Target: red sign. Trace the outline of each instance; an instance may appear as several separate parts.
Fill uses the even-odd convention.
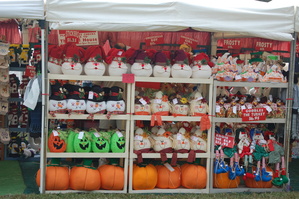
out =
[[[135,82],[135,78],[134,74],[122,74],[122,82],[125,83],[134,83]]]
[[[34,66],[27,65],[25,71],[25,75],[31,78],[33,78],[36,74],[36,67]]]
[[[79,46],[86,45],[98,45],[99,43],[98,35],[97,31],[88,31],[70,30],[59,30],[58,38],[59,44],[60,45],[62,45],[66,43],[74,43]]]
[[[155,36],[150,36],[145,38],[146,46],[151,46],[159,44],[163,44],[164,42],[164,36],[162,35],[159,35]]]
[[[299,43],[297,41],[296,44],[296,53],[299,53]],[[289,49],[289,51],[290,51],[290,50]]]
[[[241,49],[241,40],[237,39],[224,39],[223,42],[223,48],[228,49]]]
[[[243,109],[242,112],[242,121],[255,121],[266,120],[266,115],[267,111],[266,108],[254,108],[252,109]]]
[[[225,147],[232,148],[234,147],[234,138],[235,137],[231,136],[224,135],[217,133],[215,135],[215,145],[220,145]]]
[[[196,48],[199,42],[198,41],[198,40],[185,36],[181,36],[180,39],[179,43],[182,44],[187,44],[191,46],[192,48]]]
[[[272,51],[273,49],[273,42],[265,41],[256,41],[255,44],[255,50],[262,51]]]

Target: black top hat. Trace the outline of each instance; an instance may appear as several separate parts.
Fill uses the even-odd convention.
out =
[[[100,102],[104,101],[104,92],[102,88],[98,85],[94,85],[93,87],[92,85],[90,92],[92,92],[92,96],[91,94],[89,94],[87,99],[91,101],[98,102]]]
[[[69,86],[67,88],[69,94],[67,98],[70,99],[85,99],[85,93],[84,88],[78,85],[73,85],[69,84]]]
[[[51,85],[51,97],[50,95],[49,99],[56,100],[65,100],[67,98],[63,88],[59,83],[55,83],[57,84]]]
[[[108,99],[108,101],[116,101],[123,100],[122,96],[123,90],[124,92],[123,88],[116,86],[112,86],[114,87],[111,87],[110,91],[110,95]]]

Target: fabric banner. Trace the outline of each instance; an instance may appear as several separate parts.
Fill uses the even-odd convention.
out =
[[[66,43],[74,43],[79,46],[86,45],[99,45],[99,42],[98,35],[97,31],[89,31],[71,30],[59,30],[58,38],[59,44],[60,45],[62,45]]]
[[[179,43],[182,44],[187,44],[191,46],[192,48],[196,48],[196,47],[198,44],[199,43],[198,40],[185,36],[182,35],[180,38],[180,39]]]
[[[241,45],[242,43],[240,39],[224,39],[223,42],[223,48],[228,49],[241,49]]]
[[[266,120],[266,115],[267,111],[266,108],[254,108],[252,109],[243,109],[242,112],[242,121],[257,121]]]
[[[273,50],[273,42],[269,41],[256,41],[254,45],[255,50],[261,51],[265,51],[272,52]]]
[[[145,38],[146,47],[147,46],[151,46],[159,44],[163,44],[164,42],[164,36],[162,35],[158,35],[156,36],[150,36]]]

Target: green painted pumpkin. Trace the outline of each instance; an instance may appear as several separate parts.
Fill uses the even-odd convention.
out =
[[[71,128],[68,132],[69,136],[68,134],[67,143],[66,153],[67,152],[74,152],[74,138],[76,134],[76,132],[72,129]]]
[[[111,138],[111,151],[114,153],[124,153],[125,151],[125,138],[121,132],[120,131],[116,131],[115,134],[114,132]]]
[[[86,153],[91,152],[91,137],[89,133],[85,131],[82,131],[78,133],[74,136],[73,146],[74,144],[74,151],[76,152],[83,153],[81,152]]]
[[[108,153],[110,150],[110,144],[108,140],[110,137],[108,133],[106,132],[98,132],[94,130],[91,130],[90,132],[92,135],[92,144],[91,142],[92,150],[93,152],[106,153]]]

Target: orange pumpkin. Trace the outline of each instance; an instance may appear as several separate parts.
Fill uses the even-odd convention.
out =
[[[69,171],[68,167],[54,166],[47,166],[46,169],[45,189],[48,190],[67,190],[69,187]],[[36,178],[36,182],[39,187],[40,185],[40,168],[37,172]]]
[[[237,188],[239,186],[240,182],[240,177],[238,176],[233,180],[229,179],[228,172],[227,173],[223,173],[217,174],[213,173],[213,187],[216,188]]]
[[[51,132],[49,137],[48,140],[48,147],[50,152],[65,152],[66,148],[66,142],[62,139],[61,139],[59,135],[60,135],[60,132],[57,132],[58,134],[56,137],[53,132]]]
[[[90,191],[92,190],[96,190],[100,189],[101,184],[101,180],[99,171],[97,169],[90,166],[92,162],[93,161],[89,160],[85,159],[83,165],[85,166],[76,166],[71,169],[70,174],[70,188],[74,190],[86,190]]]
[[[114,165],[103,165],[99,167],[98,170],[100,174],[101,182],[101,189],[112,190],[122,190],[124,186],[124,169],[118,166]]]
[[[207,175],[206,168],[202,166],[195,164],[184,163],[186,164],[182,165],[181,170],[182,179],[181,183],[183,187],[191,189],[202,189],[206,187],[207,181]]]
[[[163,165],[157,165],[156,167],[158,174],[158,179],[156,187],[158,188],[167,189],[175,189],[181,186],[181,169],[178,167],[173,167],[174,171],[171,171]]]
[[[135,164],[133,166],[133,189],[136,190],[145,190],[154,189],[157,183],[158,177],[158,175],[157,170],[154,165],[150,164],[149,164],[145,166],[139,166]]]
[[[245,183],[246,187],[253,188],[271,188],[273,186],[272,181],[273,180],[267,181],[269,182],[260,181],[256,181],[253,179],[247,178],[245,181]],[[271,167],[266,167],[266,172],[274,174],[272,173],[274,173]],[[252,168],[253,172],[256,171],[256,167],[254,167]]]

